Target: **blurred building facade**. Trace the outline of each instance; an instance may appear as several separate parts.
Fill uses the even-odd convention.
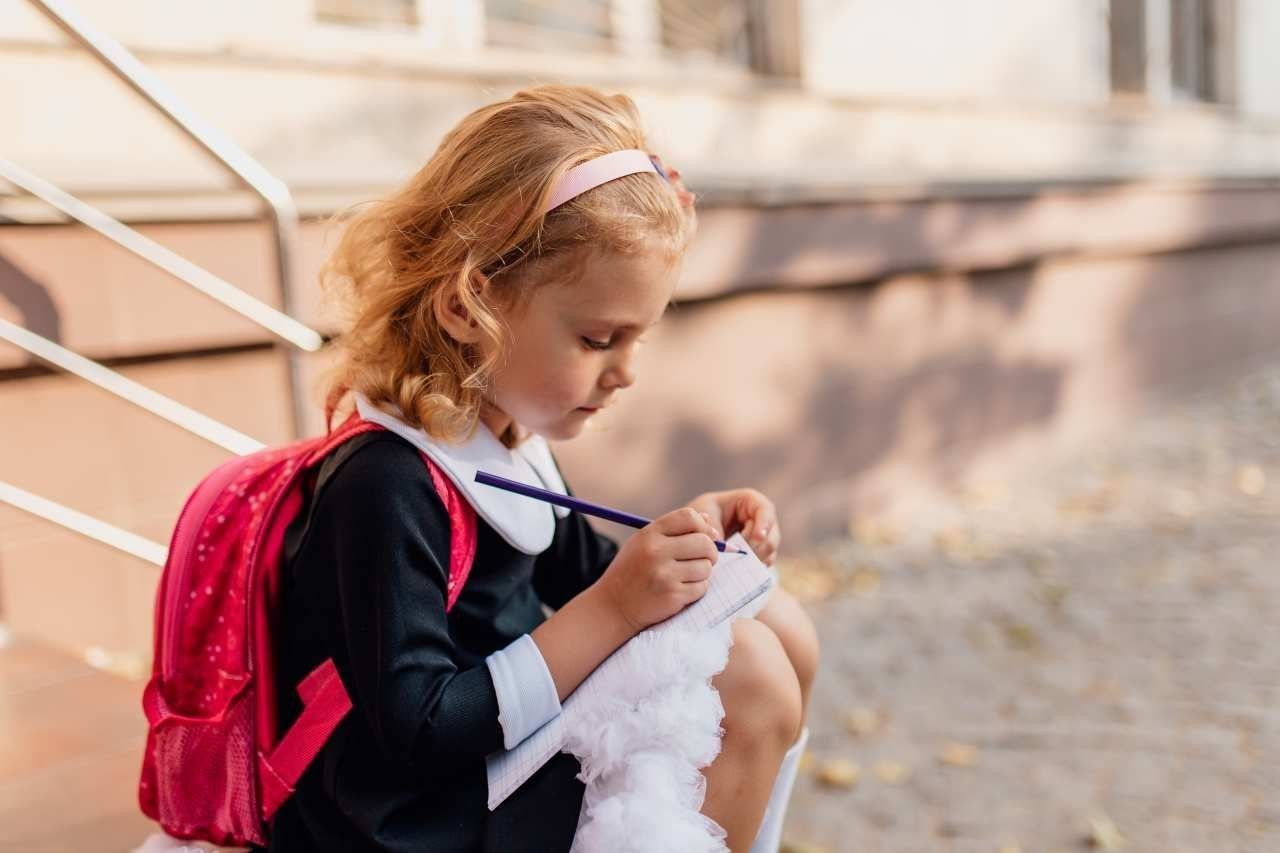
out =
[[[315,288],[315,272],[332,238],[323,217],[391,188],[423,164],[442,134],[470,109],[534,82],[565,79],[629,93],[641,104],[657,150],[703,195],[699,237],[687,260],[677,310],[648,349],[639,382],[601,429],[557,450],[578,492],[653,514],[708,488],[753,484],[777,500],[793,548],[845,533],[858,517],[910,515],[910,495],[955,484],[1062,440],[1093,434],[1163,394],[1198,388],[1274,351],[1280,288],[1280,7],[1265,0],[974,0],[961,4],[929,0],[598,0],[573,4],[519,0],[286,0],[187,5],[153,0],[80,0],[76,8],[130,50],[182,100],[289,186],[304,216],[303,257],[289,285],[301,319],[329,333],[337,331]],[[269,236],[256,200],[27,3],[5,0],[0,18],[0,154],[269,302],[281,304]],[[0,314],[268,443],[292,436],[286,356],[264,331],[20,193],[0,185]],[[164,543],[184,495],[224,452],[0,344],[0,479]],[[138,665],[149,652],[155,568],[0,503],[0,619],[15,631]],[[324,355],[305,358],[306,433],[321,428],[311,384]]]

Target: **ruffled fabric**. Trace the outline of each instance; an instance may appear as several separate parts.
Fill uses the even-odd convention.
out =
[[[161,831],[150,834],[144,841],[142,845],[135,849],[134,853],[247,853],[248,848],[232,847],[221,847],[207,842],[177,839]]]
[[[581,686],[564,709],[567,736],[564,750],[578,758],[586,790],[572,853],[637,853],[678,850],[690,853],[728,853],[724,829],[700,812],[705,795],[705,779],[699,772],[719,755],[724,707],[710,680],[725,668],[732,639],[730,619],[709,630],[689,628],[642,632],[616,652],[621,665],[598,669]]]

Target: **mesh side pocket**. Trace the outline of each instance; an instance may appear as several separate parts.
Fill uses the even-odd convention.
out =
[[[220,844],[265,844],[258,804],[252,710],[252,690],[238,694],[220,718],[204,719],[170,715],[154,726],[152,747],[155,767],[155,799],[161,825],[172,834],[211,841]]]

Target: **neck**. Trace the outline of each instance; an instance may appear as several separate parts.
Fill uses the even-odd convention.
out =
[[[504,445],[512,446],[518,429],[510,416],[489,401],[485,401],[481,409],[480,420]],[[512,436],[506,436],[510,429]]]

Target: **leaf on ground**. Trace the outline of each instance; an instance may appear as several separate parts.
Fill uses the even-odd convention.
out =
[[[1259,496],[1265,491],[1267,482],[1265,473],[1259,466],[1250,464],[1242,466],[1237,470],[1235,480],[1236,487],[1241,493],[1253,497]]]
[[[877,762],[874,768],[875,775],[882,781],[891,784],[897,784],[906,780],[911,775],[908,767],[900,762],[886,759]]]
[[[1113,504],[1115,496],[1113,488],[1105,487],[1091,491],[1067,496],[1058,502],[1058,513],[1065,518],[1072,519],[1084,519],[1100,515],[1106,512]]]
[[[861,545],[868,547],[879,547],[892,546],[898,541],[899,537],[897,530],[886,522],[878,519],[867,517],[860,517],[851,520],[849,528],[852,538]]]
[[[1104,815],[1097,815],[1090,819],[1089,842],[1095,848],[1107,851],[1114,851],[1123,849],[1125,845],[1125,839],[1111,819]]]
[[[802,558],[778,562],[778,574],[781,585],[801,602],[811,602],[829,598],[838,587],[836,566],[830,561],[824,558]]]
[[[1010,621],[1003,624],[1002,629],[1005,641],[1008,646],[1016,651],[1031,652],[1038,650],[1040,646],[1039,636],[1032,627],[1022,623]]]
[[[958,562],[985,562],[998,555],[999,549],[990,538],[978,535],[964,528],[958,527],[951,527],[938,532],[934,538],[934,545],[949,558]]]
[[[847,714],[845,720],[846,729],[852,734],[861,737],[867,736],[878,732],[883,726],[885,722],[885,715],[878,710],[866,708],[857,708]]]
[[[970,768],[976,765],[978,753],[977,747],[973,745],[955,742],[948,742],[939,753],[939,761],[949,766],[964,768]]]
[[[830,788],[847,789],[854,787],[859,780],[861,775],[859,767],[851,761],[844,759],[834,759],[824,762],[817,774],[817,779],[825,786]]]
[[[936,533],[934,537],[934,545],[947,556],[959,560],[966,560],[971,556],[973,545],[973,539],[970,533],[966,529],[958,527],[949,527]]]
[[[868,565],[858,566],[854,572],[849,582],[849,590],[855,596],[863,598],[874,597],[878,592],[881,585],[881,574],[875,567]]]

